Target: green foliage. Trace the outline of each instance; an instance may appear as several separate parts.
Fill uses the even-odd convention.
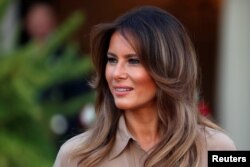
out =
[[[5,10],[8,5],[10,1],[8,0],[1,0],[0,3],[0,23],[1,21],[1,20],[4,14]]]
[[[65,40],[79,25],[85,19],[81,13],[76,12],[65,22],[51,38],[47,44],[43,46],[37,46],[33,42],[22,48],[17,49],[7,55],[0,54],[0,167],[47,167],[52,166],[56,151],[53,142],[53,135],[50,130],[49,125],[50,118],[53,114],[58,112],[70,115],[74,111],[78,111],[84,103],[92,102],[93,94],[82,96],[73,99],[62,104],[59,97],[51,101],[46,101],[42,103],[39,99],[41,91],[52,85],[82,76],[87,75],[91,70],[91,64],[88,57],[82,58],[76,57],[76,48],[72,45],[68,45],[65,50],[64,55],[57,61],[53,63],[49,61],[49,55],[53,53],[54,49],[60,46]],[[8,0],[0,0],[0,20],[8,1]]]

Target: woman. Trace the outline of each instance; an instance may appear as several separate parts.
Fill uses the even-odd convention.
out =
[[[92,85],[97,90],[96,111],[97,119],[95,125],[92,129],[69,140],[60,148],[54,167],[68,166],[73,167],[77,166],[92,167],[111,167],[115,166],[128,167],[149,167],[153,166],[158,167],[164,166],[177,167],[207,166],[207,150],[234,150],[235,146],[230,138],[225,135],[216,125],[198,114],[197,107],[197,71],[196,56],[191,42],[182,24],[170,14],[160,9],[153,7],[141,7],[125,14],[110,24],[100,24],[93,29],[91,39],[91,49],[93,61],[96,71],[96,75]]]

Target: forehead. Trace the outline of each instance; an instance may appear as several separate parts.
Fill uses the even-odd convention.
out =
[[[110,41],[110,45],[111,43],[111,42],[115,40],[119,40],[129,48],[138,54],[139,57],[141,52],[140,49],[140,45],[138,40],[137,39],[137,35],[132,30],[126,29],[119,29],[115,31],[111,36]]]
[[[109,51],[121,52],[125,51],[130,52],[134,52],[134,49],[133,48],[127,39],[119,32],[114,32],[112,35],[110,40],[108,52]]]

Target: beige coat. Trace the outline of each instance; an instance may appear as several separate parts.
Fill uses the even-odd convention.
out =
[[[119,121],[118,132],[116,136],[116,140],[114,146],[111,151],[97,167],[143,167],[144,160],[147,158],[148,153],[141,149],[141,148],[133,137],[128,131],[123,115]],[[200,167],[207,167],[207,150],[235,150],[236,148],[232,140],[228,136],[221,132],[210,128],[206,128],[204,136],[205,136],[204,141],[204,145],[206,145],[206,150],[203,151]],[[70,161],[69,156],[72,150],[78,147],[80,143],[86,139],[88,133],[83,133],[72,138],[62,145],[59,151],[55,162],[53,167],[76,167],[76,161]]]

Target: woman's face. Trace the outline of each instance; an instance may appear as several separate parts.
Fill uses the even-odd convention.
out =
[[[120,109],[127,110],[135,110],[147,108],[155,107],[156,87],[154,82],[144,67],[141,63],[139,58],[135,51],[128,42],[119,32],[115,32],[111,38],[107,55],[108,61],[106,65],[106,79],[108,83],[111,92],[113,96],[115,101],[115,105]]]

